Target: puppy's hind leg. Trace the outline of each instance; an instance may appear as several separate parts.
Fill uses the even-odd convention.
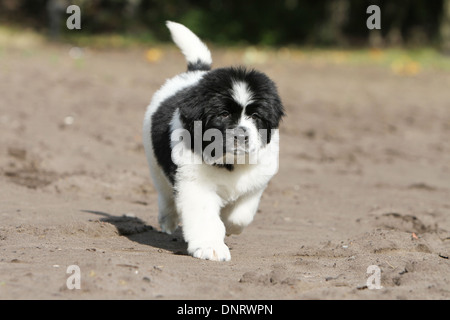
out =
[[[178,227],[179,219],[175,204],[173,191],[173,187],[163,175],[162,172],[154,172],[153,177],[155,186],[158,192],[158,208],[159,212],[158,217],[158,221],[162,231],[168,234],[172,234]]]
[[[158,209],[159,207],[158,221],[162,231],[168,234],[172,234],[176,230],[178,226],[179,220],[174,201],[173,196],[164,195],[160,193],[158,196]]]

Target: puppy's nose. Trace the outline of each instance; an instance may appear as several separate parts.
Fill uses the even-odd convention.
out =
[[[235,141],[237,141],[239,140],[247,142],[249,139],[249,137],[247,133],[247,129],[244,127],[240,126],[235,129],[235,133],[234,137]]]

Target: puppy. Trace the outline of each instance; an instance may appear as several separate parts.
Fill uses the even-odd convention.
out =
[[[146,111],[143,128],[143,141],[152,179],[158,192],[159,222],[162,231],[171,234],[181,221],[184,238],[188,245],[188,253],[194,257],[208,260],[227,261],[231,259],[230,252],[224,241],[225,235],[238,234],[252,221],[258,207],[261,196],[269,181],[278,169],[279,136],[278,126],[285,113],[274,82],[261,72],[239,68],[223,68],[211,70],[212,59],[209,49],[198,37],[183,25],[172,22],[166,22],[173,40],[187,59],[187,71],[168,80],[154,95]]]

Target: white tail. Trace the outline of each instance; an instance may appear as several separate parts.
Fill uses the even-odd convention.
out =
[[[212,62],[211,54],[209,50],[205,44],[190,30],[183,25],[175,22],[167,21],[166,24],[171,33],[172,38],[175,43],[180,49],[185,57],[188,63],[188,71],[201,70],[209,70],[211,66]]]

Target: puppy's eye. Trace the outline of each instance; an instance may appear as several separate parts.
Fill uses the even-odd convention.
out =
[[[225,119],[230,117],[230,113],[227,111],[225,111],[221,113],[220,116]]]
[[[259,114],[255,113],[254,112],[251,116],[252,119],[259,119],[260,118]]]

